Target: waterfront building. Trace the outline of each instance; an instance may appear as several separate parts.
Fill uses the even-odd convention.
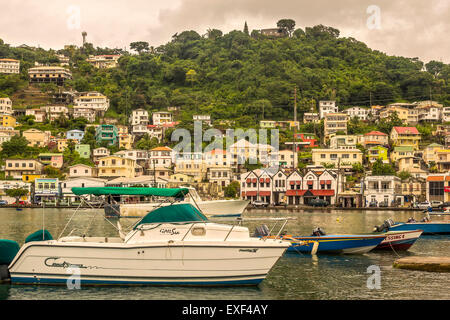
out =
[[[398,159],[398,172],[403,172],[401,171],[409,172],[413,178],[426,178],[428,173],[427,171],[423,170],[421,165],[422,159],[423,158],[412,156],[408,156],[406,157],[402,157]]]
[[[319,101],[319,115],[320,119],[326,118],[325,117],[325,115],[331,113],[338,113],[338,108],[336,105],[336,101]]]
[[[438,159],[437,155],[437,151],[445,148],[444,147],[444,146],[440,144],[435,143],[429,144],[431,145],[426,146],[424,150],[422,150],[423,154],[423,159],[426,164],[430,164],[430,162],[432,162],[436,163]]]
[[[421,178],[411,177],[401,183],[402,189],[401,193],[404,198],[405,206],[409,206],[413,203],[417,203],[422,202],[426,200],[426,178]]]
[[[60,182],[60,197],[69,205],[75,202],[79,203],[79,197],[72,192],[72,188],[76,187],[87,188],[100,188],[104,187],[107,180],[103,179],[96,178],[84,176],[85,177],[79,176],[81,177],[70,178],[66,180]],[[94,195],[87,195],[88,199],[92,199]]]
[[[60,197],[60,193],[59,180],[56,178],[39,178],[34,181],[34,203],[51,202],[56,203],[58,198]]]
[[[203,160],[203,156],[201,152],[188,152],[184,153],[177,153],[175,156],[175,163],[174,172],[175,174],[180,173],[193,177],[194,182],[199,182],[203,181],[206,177],[206,166]]]
[[[153,166],[158,167],[171,168],[174,161],[174,153],[172,149],[168,147],[157,147],[150,150],[150,154],[149,159],[151,169]]]
[[[32,184],[21,181],[9,180],[2,180],[4,181],[0,181],[0,200],[8,201],[7,202],[7,204],[12,204],[16,202],[16,198],[8,196],[6,193],[7,190],[14,189],[24,189],[28,190],[28,194],[19,198],[19,201],[23,201],[30,202],[31,192],[31,185]]]
[[[364,195],[366,206],[370,206],[370,203],[376,203],[378,207],[382,203],[386,206],[393,207],[396,203],[402,205],[404,204],[404,200],[401,194],[401,179],[395,176],[367,176],[364,180]]]
[[[435,174],[431,174],[427,177],[426,184],[426,197],[428,201],[435,201],[450,202],[450,172],[445,173]]]
[[[390,137],[393,143],[393,146],[412,146],[415,150],[419,150],[419,143],[421,139],[421,136],[419,132],[416,127],[393,127],[391,131]]]
[[[446,107],[443,107],[442,114],[442,122],[447,123],[449,123],[450,121],[450,106]]]
[[[7,97],[5,98],[0,98],[0,114],[7,115],[11,115],[13,114],[12,105],[12,101],[10,100],[11,99]]]
[[[12,59],[8,59],[2,58],[4,59],[0,59],[0,73],[7,74],[19,74],[20,72],[20,61],[18,60]]]
[[[40,67],[29,68],[28,72],[30,80],[30,83],[55,83],[58,85],[63,85],[66,80],[72,79],[72,74],[69,70],[62,67],[50,66],[38,66]]]
[[[216,167],[207,167],[207,179],[210,183],[214,183],[223,187],[227,186],[231,183],[232,173],[231,167],[224,166],[220,167],[218,166],[214,166]]]

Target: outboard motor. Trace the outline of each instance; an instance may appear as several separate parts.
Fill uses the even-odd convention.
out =
[[[268,227],[266,226],[268,225],[262,225],[260,226],[255,228],[255,231],[253,235],[255,237],[264,237],[269,236],[270,232]]]
[[[410,217],[407,222],[408,223],[414,223],[417,221],[412,217]]]
[[[327,234],[319,227],[318,227],[314,229],[312,235],[310,236],[323,236]]]
[[[374,232],[387,232],[390,228],[392,226],[395,224],[393,220],[391,219],[387,219],[389,220],[385,220],[383,224],[379,226],[375,226],[374,228]]]

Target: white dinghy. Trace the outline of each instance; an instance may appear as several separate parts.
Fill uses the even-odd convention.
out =
[[[12,283],[54,284],[66,284],[71,274],[67,271],[76,269],[79,275],[81,284],[109,285],[257,285],[265,278],[270,270],[291,244],[286,240],[250,237],[248,228],[238,225],[227,225],[210,222],[199,210],[189,203],[158,207],[138,221],[126,235],[118,228],[119,237],[102,237],[68,236],[53,240],[50,234],[43,232],[38,241],[30,241],[24,244],[8,267]],[[73,188],[72,191],[79,196],[90,194],[98,195],[115,194],[142,194],[178,198],[187,193],[188,189],[124,188]]]

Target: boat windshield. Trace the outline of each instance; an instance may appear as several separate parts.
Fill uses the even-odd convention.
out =
[[[135,230],[140,224],[161,223],[188,222],[199,221],[203,222],[208,221],[207,217],[200,212],[197,208],[188,203],[184,204],[176,204],[168,206],[164,206],[156,209],[150,212],[135,225],[134,228]]]

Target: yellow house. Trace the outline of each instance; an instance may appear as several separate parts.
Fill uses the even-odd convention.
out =
[[[392,151],[390,156],[392,163],[397,162],[399,159],[407,157],[409,158],[414,157],[414,148],[410,146],[400,146],[398,147],[394,147],[394,150]]]
[[[431,162],[436,162],[438,158],[437,157],[437,151],[444,148],[444,146],[440,144],[434,143],[433,143],[429,145],[423,150],[423,159],[427,164]]]
[[[128,150],[132,149],[132,145],[134,141],[134,136],[130,134],[126,133],[119,133],[119,147],[120,149],[124,148],[124,149]]]
[[[391,131],[390,137],[393,143],[393,146],[410,146],[414,148],[414,150],[419,150],[419,143],[421,139],[421,135],[416,127],[393,127]]]
[[[184,174],[193,177],[194,182],[201,182],[206,176],[207,171],[206,168],[206,164],[203,160],[203,157],[201,153],[185,153],[183,154],[177,154],[175,161],[175,165],[174,172],[176,174]]]
[[[51,134],[51,132],[49,131],[44,131],[46,132],[36,129],[32,128],[23,132],[22,135],[29,142],[28,146],[35,146],[42,147],[46,146],[49,142]]]
[[[179,173],[177,173],[170,176],[169,181],[172,183],[194,183],[194,177],[187,174]]]
[[[98,178],[106,177],[110,177],[112,178],[121,177],[131,178],[135,177],[136,162],[135,160],[112,155],[112,156],[101,157],[98,161],[97,170],[98,168]]]
[[[409,110],[406,108],[398,106],[390,106],[384,109],[385,110],[380,111],[380,119],[385,119],[395,112],[400,120],[401,120],[406,123],[408,123],[409,114]]]
[[[35,179],[37,179],[43,177],[42,175],[36,174],[23,174],[22,176],[22,180],[23,182],[27,182],[34,183]]]
[[[16,120],[13,116],[4,114],[2,115],[0,115],[0,126],[5,127],[11,127],[15,128],[16,126]]]
[[[312,149],[312,162],[317,166],[323,165],[321,166],[329,165],[333,164],[335,168],[351,168],[353,164],[358,163],[362,164],[363,157],[363,153],[357,148],[352,149]]]

